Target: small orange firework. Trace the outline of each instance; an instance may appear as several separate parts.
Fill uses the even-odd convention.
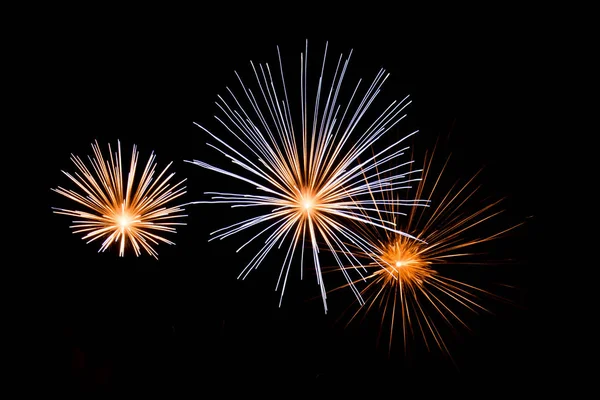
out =
[[[389,351],[392,345],[392,336],[395,325],[400,324],[406,353],[408,338],[416,334],[422,337],[428,350],[432,341],[445,353],[452,358],[435,321],[441,319],[453,329],[456,322],[468,329],[467,325],[461,317],[461,309],[474,312],[487,311],[478,301],[482,295],[501,298],[485,290],[442,275],[439,266],[463,264],[486,264],[468,257],[476,254],[470,249],[474,246],[497,238],[520,225],[516,225],[498,232],[473,239],[474,228],[504,211],[496,209],[502,199],[491,202],[473,212],[464,206],[480,187],[470,188],[478,173],[462,186],[456,183],[443,195],[441,201],[433,208],[413,207],[403,227],[398,229],[413,235],[417,240],[385,230],[377,230],[365,225],[358,226],[364,241],[358,246],[354,246],[353,253],[358,260],[366,260],[347,268],[373,271],[367,277],[367,285],[361,292],[366,303],[351,317],[349,324],[361,312],[367,313],[377,307],[382,314],[381,321],[382,327],[389,317],[390,324]],[[427,196],[423,194],[433,154],[426,158],[424,174],[417,188],[416,198],[431,200],[449,160],[447,159]],[[396,213],[393,207],[394,202],[389,201],[386,209],[374,210],[381,215],[390,215],[389,220],[396,224]]]
[[[176,233],[175,225],[185,225],[185,223],[170,222],[176,218],[184,217],[181,206],[165,206],[185,193],[185,186],[181,186],[185,179],[172,186],[169,182],[175,173],[164,176],[172,162],[155,178],[155,156],[153,152],[136,184],[138,153],[134,144],[129,172],[126,181],[123,178],[123,167],[121,159],[121,147],[118,141],[118,151],[113,154],[109,143],[110,160],[104,160],[97,142],[92,145],[95,158],[89,158],[92,166],[91,172],[78,156],[71,155],[71,159],[80,172],[74,175],[61,171],[84,192],[80,193],[60,187],[52,190],[86,207],[92,211],[81,211],[53,208],[54,213],[78,217],[70,227],[77,233],[84,233],[83,239],[89,243],[97,239],[105,238],[98,252],[106,250],[112,243],[120,242],[119,257],[124,255],[126,242],[130,243],[136,255],[140,255],[142,249],[157,259],[158,254],[152,246],[160,243],[175,244],[154,232]]]

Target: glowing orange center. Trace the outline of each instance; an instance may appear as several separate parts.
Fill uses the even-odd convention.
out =
[[[315,206],[316,202],[314,198],[311,194],[307,193],[299,197],[298,202],[298,206],[305,212],[309,213],[314,206]]]
[[[128,214],[127,213],[123,213],[123,214],[116,218],[119,225],[121,228],[125,228],[129,226],[132,222],[133,221],[132,217]]]
[[[419,244],[401,237],[394,240],[388,244],[381,255],[381,259],[386,267],[375,273],[382,274],[389,283],[394,285],[400,282],[409,285],[420,285],[431,276],[436,273],[428,267],[428,263],[421,255]]]

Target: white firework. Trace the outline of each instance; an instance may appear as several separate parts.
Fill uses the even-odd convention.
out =
[[[419,131],[408,134],[377,152],[367,152],[387,132],[406,116],[403,112],[411,102],[408,97],[391,103],[379,116],[364,127],[360,124],[390,74],[381,68],[362,96],[358,95],[362,80],[358,81],[347,103],[343,106],[338,98],[352,52],[345,58],[340,54],[329,88],[323,84],[328,44],[326,44],[313,104],[309,103],[307,41],[305,52],[300,54],[300,119],[293,119],[285,81],[280,51],[277,46],[280,81],[277,87],[269,64],[251,65],[258,89],[255,93],[235,72],[243,91],[243,97],[237,97],[228,87],[229,102],[219,95],[216,104],[225,117],[215,116],[236,144],[231,144],[197,123],[216,143],[208,145],[230,160],[238,171],[224,169],[198,160],[186,161],[236,179],[257,191],[235,193],[205,192],[211,199],[189,203],[224,203],[236,207],[254,207],[265,210],[252,217],[212,232],[210,240],[221,239],[252,228],[261,229],[241,246],[238,251],[259,237],[265,238],[262,246],[238,276],[242,279],[259,266],[274,247],[280,248],[289,241],[275,290],[281,290],[279,306],[282,300],[294,256],[300,251],[300,276],[304,271],[304,243],[308,244],[312,250],[313,261],[324,307],[327,313],[326,292],[319,259],[319,247],[330,250],[359,302],[363,302],[345,265],[361,265],[345,244],[350,243],[360,248],[368,244],[349,227],[354,222],[372,225],[413,238],[379,215],[370,216],[368,212],[383,208],[390,200],[377,200],[372,194],[410,188],[411,183],[420,179],[410,177],[410,173],[421,172],[408,168],[412,161],[397,162],[396,158],[403,155],[409,147],[400,147],[401,143]],[[425,205],[421,200],[394,200],[395,205]],[[378,168],[394,159],[393,167],[385,170],[387,177],[383,178]],[[357,268],[358,273],[364,279],[361,270]],[[363,161],[358,159],[366,153]]]

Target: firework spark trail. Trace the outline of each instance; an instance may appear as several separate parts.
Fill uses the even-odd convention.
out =
[[[53,208],[54,213],[82,218],[74,221],[70,228],[74,229],[73,234],[86,233],[82,238],[89,243],[98,239],[105,238],[99,250],[103,253],[112,243],[120,242],[119,256],[123,257],[127,241],[131,244],[137,257],[143,248],[152,257],[158,258],[158,254],[152,246],[160,243],[175,244],[155,232],[176,233],[175,225],[185,225],[185,223],[169,222],[173,219],[185,217],[182,206],[166,206],[171,202],[185,193],[185,179],[172,186],[169,182],[175,173],[163,177],[173,162],[168,164],[156,178],[155,153],[151,154],[141,176],[134,187],[139,152],[134,144],[126,184],[123,178],[123,171],[120,141],[116,153],[112,153],[110,145],[108,145],[110,158],[105,160],[96,141],[92,146],[95,158],[88,157],[93,170],[93,174],[79,157],[71,154],[71,160],[80,172],[73,175],[62,171],[84,194],[60,187],[52,190],[86,207],[89,211],[68,210],[61,208]]]
[[[391,350],[393,333],[396,321],[401,325],[405,353],[408,338],[416,332],[424,339],[426,347],[430,348],[428,337],[452,359],[439,327],[435,324],[435,316],[439,317],[452,328],[455,321],[468,329],[467,325],[452,307],[457,305],[472,312],[489,311],[479,303],[480,296],[484,295],[504,300],[492,293],[460,281],[443,276],[438,270],[441,264],[487,264],[468,259],[476,254],[469,250],[476,245],[493,240],[518,227],[521,223],[495,233],[473,238],[472,229],[500,214],[504,210],[495,210],[502,199],[488,203],[475,211],[467,210],[467,204],[480,187],[471,188],[480,171],[461,186],[456,183],[445,193],[436,207],[430,209],[412,208],[404,226],[406,232],[413,233],[421,242],[388,230],[377,230],[371,225],[362,224],[357,227],[363,239],[361,246],[349,245],[352,255],[362,261],[348,266],[351,271],[358,266],[374,271],[367,276],[368,284],[359,292],[367,297],[348,322],[354,320],[361,312],[365,315],[377,307],[381,313],[381,329],[388,317],[390,322],[389,352]],[[379,216],[384,215],[395,224],[394,201],[377,202],[375,211]],[[421,198],[424,192],[435,149],[425,160],[423,178],[417,186],[416,197]],[[431,201],[447,166],[449,156],[425,199]],[[396,194],[384,192],[380,194],[384,200]],[[333,290],[348,286],[347,284]]]
[[[365,129],[359,125],[389,75],[381,69],[356,106],[352,110],[362,79],[358,83],[344,108],[338,99],[352,51],[345,60],[340,54],[329,89],[324,85],[328,43],[326,44],[314,104],[309,106],[307,46],[300,58],[300,135],[294,123],[284,76],[281,54],[277,47],[281,85],[278,91],[269,65],[251,63],[259,94],[255,94],[235,72],[245,96],[240,99],[227,87],[230,103],[218,95],[217,107],[223,112],[224,117],[214,116],[236,140],[239,147],[229,144],[196,122],[196,124],[219,144],[206,143],[244,171],[237,173],[197,160],[186,161],[254,186],[261,194],[205,192],[213,198],[188,204],[230,204],[234,207],[268,207],[267,212],[213,232],[210,240],[221,239],[259,225],[268,225],[240,247],[238,251],[260,236],[268,234],[261,248],[239,275],[243,280],[251,270],[258,268],[272,248],[280,248],[288,238],[289,243],[275,290],[281,289],[280,306],[282,301],[293,257],[300,246],[300,273],[302,278],[304,267],[304,242],[312,248],[313,259],[324,308],[327,313],[326,290],[322,279],[318,241],[323,241],[329,250],[347,249],[342,238],[360,246],[362,240],[339,220],[352,220],[379,227],[394,233],[411,237],[407,233],[396,230],[394,224],[386,220],[364,214],[361,209],[378,204],[368,195],[373,191],[389,192],[412,187],[410,183],[420,180],[409,175],[420,170],[400,172],[401,168],[410,165],[410,161],[391,169],[394,174],[383,181],[373,174],[365,180],[362,172],[375,170],[384,162],[403,156],[408,148],[400,148],[400,144],[418,131],[412,132],[366,160],[359,162],[359,157],[407,115],[403,112],[410,103],[408,96],[399,102],[394,101]],[[419,206],[427,203],[418,200],[397,200],[396,205]],[[360,302],[360,293],[351,285]],[[345,263],[336,256],[339,267]],[[241,105],[244,98],[250,107]],[[352,262],[355,258],[346,256],[347,261]],[[345,269],[348,281],[353,282]]]

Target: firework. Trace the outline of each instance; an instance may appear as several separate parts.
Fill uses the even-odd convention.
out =
[[[389,351],[391,351],[394,328],[400,327],[406,353],[408,338],[417,335],[423,338],[427,349],[433,344],[451,357],[439,326],[435,322],[442,320],[452,328],[457,324],[469,329],[461,316],[463,311],[474,312],[488,311],[480,302],[483,296],[500,297],[478,287],[443,275],[443,267],[461,264],[486,264],[486,260],[478,262],[475,256],[475,246],[498,238],[521,224],[483,236],[475,235],[475,228],[505,211],[497,208],[503,199],[486,202],[475,210],[468,205],[474,203],[473,197],[481,186],[473,187],[479,171],[464,184],[457,182],[444,192],[436,206],[427,208],[413,208],[400,225],[420,241],[386,230],[378,230],[369,225],[362,224],[357,227],[363,238],[362,246],[351,246],[353,254],[362,261],[360,267],[369,270],[368,283],[361,291],[365,301],[350,319],[349,323],[361,313],[365,315],[372,310],[378,310],[381,314],[381,328],[389,321]],[[416,190],[416,196],[432,202],[450,157],[446,161],[432,184],[428,194],[424,194],[435,148],[430,157],[425,157],[424,172]],[[375,211],[390,217],[391,222],[396,223],[394,212],[394,201],[384,202],[386,208]],[[349,269],[357,268],[353,264]]]
[[[211,240],[221,239],[251,228],[262,229],[241,246],[238,251],[260,236],[266,237],[260,249],[238,276],[242,279],[259,266],[274,247],[280,248],[285,241],[289,241],[275,290],[281,290],[280,307],[293,259],[300,253],[300,278],[304,269],[304,243],[312,250],[312,258],[324,307],[327,313],[326,293],[319,260],[319,242],[328,250],[347,250],[344,240],[360,240],[346,225],[350,219],[385,229],[400,235],[410,236],[395,229],[395,225],[378,217],[367,216],[360,211],[378,204],[368,194],[375,192],[390,192],[409,187],[417,179],[410,176],[408,167],[412,161],[397,164],[385,180],[373,173],[380,164],[404,155],[408,147],[400,148],[402,142],[417,132],[410,133],[386,147],[375,155],[359,161],[359,157],[405,116],[404,110],[410,103],[408,96],[401,101],[394,101],[376,118],[364,124],[364,118],[389,74],[381,69],[361,96],[361,79],[356,85],[348,102],[341,103],[340,94],[352,52],[345,58],[340,55],[331,78],[331,86],[326,85],[325,65],[328,45],[326,43],[317,86],[311,96],[308,83],[308,45],[300,57],[300,102],[297,115],[290,105],[281,55],[278,48],[279,71],[274,74],[268,64],[252,65],[257,91],[245,85],[240,76],[235,72],[242,89],[242,97],[238,98],[228,87],[229,102],[219,95],[216,104],[225,116],[216,118],[233,140],[233,145],[197,123],[217,144],[207,144],[232,161],[238,171],[228,170],[197,160],[187,161],[204,168],[234,178],[256,191],[235,193],[205,192],[212,199],[193,203],[224,203],[236,207],[255,207],[262,210],[253,217],[215,231]],[[398,200],[395,205],[418,205],[419,201]],[[360,293],[351,285],[360,302]],[[346,261],[338,259],[341,268]],[[363,171],[371,175],[363,178]]]
[[[52,190],[84,206],[89,211],[82,211],[53,208],[54,213],[76,217],[71,226],[75,234],[83,234],[82,239],[89,243],[98,239],[104,239],[98,252],[104,251],[114,243],[119,243],[119,256],[123,257],[127,241],[131,246],[138,257],[142,249],[157,259],[158,255],[153,246],[160,243],[175,244],[160,235],[164,233],[176,233],[175,225],[186,225],[171,220],[184,217],[181,206],[166,206],[185,193],[185,179],[173,185],[169,182],[175,173],[164,176],[172,163],[170,163],[156,176],[155,153],[151,154],[140,177],[136,181],[136,173],[139,154],[134,144],[128,176],[124,181],[120,142],[118,142],[117,151],[113,154],[109,143],[110,160],[105,160],[96,141],[92,146],[95,158],[88,157],[92,167],[91,171],[78,156],[71,155],[71,160],[79,171],[73,175],[62,171],[81,191],[80,193],[60,187]]]

